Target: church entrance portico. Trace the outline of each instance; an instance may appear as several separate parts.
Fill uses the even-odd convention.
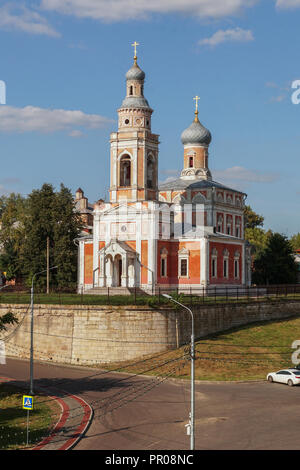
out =
[[[135,277],[137,260],[137,256],[135,251],[123,242],[117,241],[113,241],[107,246],[106,246],[99,251],[100,270],[99,281],[99,287],[136,287]]]

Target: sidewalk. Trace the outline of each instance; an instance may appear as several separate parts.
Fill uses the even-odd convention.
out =
[[[46,390],[41,388],[39,390],[50,398],[56,400],[60,406],[62,411],[59,420],[46,438],[32,448],[30,450],[71,450],[84,435],[88,428],[93,416],[93,409],[81,398],[61,390],[51,389]],[[0,377],[0,383],[5,382],[17,382],[12,379],[4,377]]]

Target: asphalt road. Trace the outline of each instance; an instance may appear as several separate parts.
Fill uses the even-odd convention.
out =
[[[94,408],[94,418],[86,435],[75,448],[79,450],[189,450],[189,439],[185,430],[190,407],[189,383],[176,381],[131,376],[123,374],[107,373],[97,369],[68,367],[49,364],[36,363],[34,372],[36,385],[56,387],[63,395],[65,391],[76,394],[88,402]],[[264,382],[250,383],[196,383],[196,450],[300,450],[299,428],[300,418],[299,402],[300,398],[300,387],[292,387]],[[29,362],[9,358],[6,365],[0,365],[0,375],[28,382],[29,372]]]

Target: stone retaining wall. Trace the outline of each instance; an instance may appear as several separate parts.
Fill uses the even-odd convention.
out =
[[[188,312],[163,308],[155,310],[145,307],[74,306],[36,305],[34,309],[34,358],[49,361],[74,364],[94,364],[125,361],[174,348],[190,341],[191,327],[191,318]],[[210,334],[227,330],[237,326],[248,324],[252,322],[274,320],[300,315],[300,301],[284,301],[280,302],[257,302],[193,307],[195,318],[195,336],[200,338]],[[5,340],[6,355],[28,358],[30,350],[30,308],[25,305],[2,305],[0,307],[0,316],[10,311],[16,314],[20,325],[11,327],[5,332],[1,334],[0,339]]]

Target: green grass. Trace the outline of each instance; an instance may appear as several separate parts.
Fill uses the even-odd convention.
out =
[[[22,408],[22,399],[23,395],[27,395],[29,391],[25,391],[10,384],[2,383],[0,386],[0,450],[14,450],[27,448],[27,411]],[[54,400],[44,396],[35,395],[34,400],[34,407],[30,414],[29,427],[30,431],[29,436],[29,449],[34,444],[39,442],[48,435],[51,428],[58,420],[60,413],[60,409],[58,405]]]
[[[86,295],[67,293],[52,293],[48,294],[42,293],[34,293],[34,304],[41,304],[66,305],[87,305],[94,306],[101,305],[124,306],[134,305],[155,307],[171,305],[169,301],[162,296],[135,295],[94,295],[84,294]],[[174,298],[189,305],[208,305],[218,303],[222,304],[227,303],[243,303],[263,301],[273,301],[300,300],[300,294],[291,294],[279,296],[253,297],[248,298],[246,297],[228,296],[216,297],[212,296],[206,297],[182,294],[178,296],[173,292]],[[30,294],[21,292],[13,293],[4,292],[0,294],[0,304],[30,304]]]
[[[300,339],[300,318],[265,323],[257,323],[232,330],[202,339],[196,342],[195,380],[227,381],[250,380],[264,380],[268,372],[277,370],[281,368],[292,367],[291,356],[294,351],[291,347],[294,340]],[[131,373],[164,376],[169,375],[173,377],[189,379],[190,375],[189,346],[185,346],[158,356],[146,357],[143,362],[135,364],[127,363],[111,364],[106,368],[120,370]]]
[[[107,295],[95,295],[65,294],[52,294],[36,293],[34,296],[34,303],[37,304],[71,305],[133,305],[148,305],[150,297],[146,296],[137,296],[135,300],[134,295],[116,295],[108,297]],[[0,295],[0,304],[30,304],[31,299],[30,294],[22,293],[4,293]]]

